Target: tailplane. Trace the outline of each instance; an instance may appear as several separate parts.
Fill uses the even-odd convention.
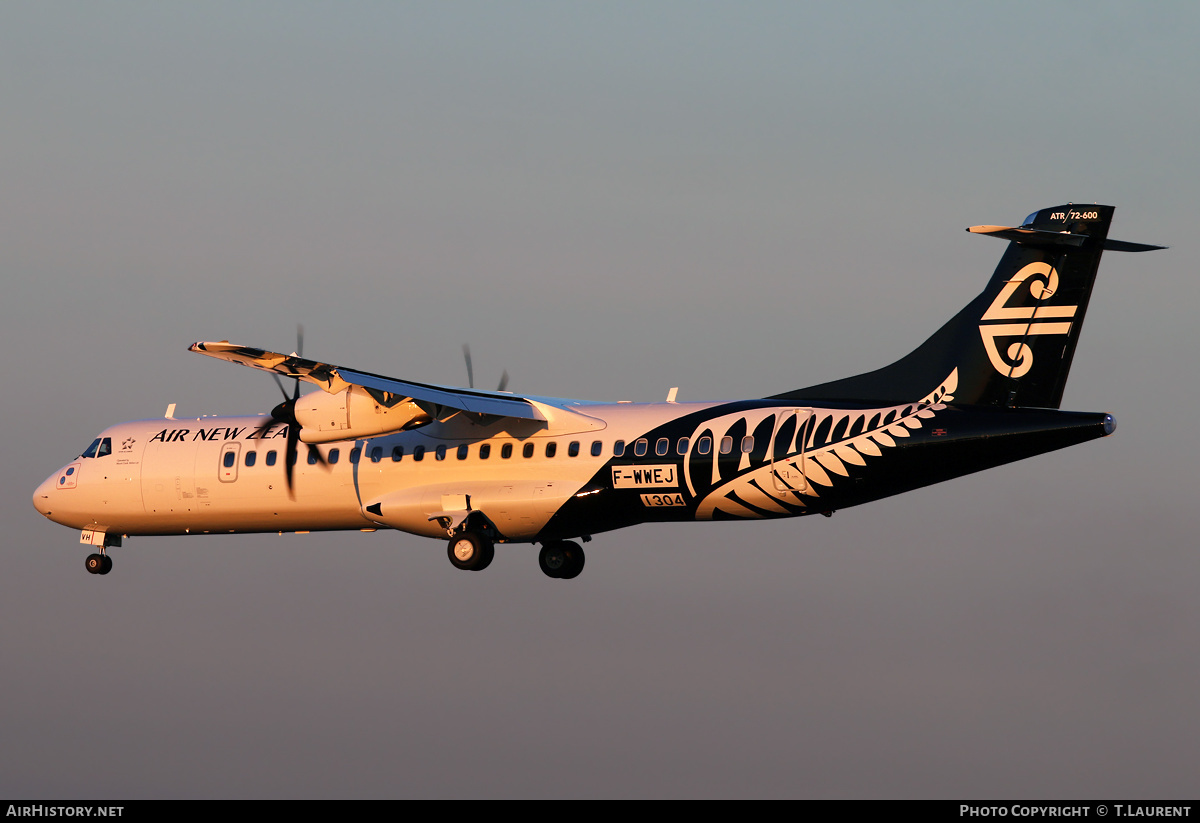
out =
[[[1021,226],[974,226],[967,231],[1008,240],[1008,246],[985,290],[917,349],[895,363],[875,371],[775,396],[771,399],[893,403],[908,402],[924,396],[957,370],[956,404],[1059,408],[1103,250],[1146,251],[1167,248],[1107,239],[1114,208],[1110,206],[1069,204],[1041,210],[1029,216]]]

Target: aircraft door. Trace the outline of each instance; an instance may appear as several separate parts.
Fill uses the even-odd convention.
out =
[[[218,471],[219,481],[227,483],[237,481],[241,443],[235,442],[223,443],[220,453]]]
[[[806,492],[807,482],[804,470],[805,448],[813,412],[810,408],[787,410],[781,416],[781,422],[776,431],[771,453],[772,465],[772,491],[777,497],[794,499],[792,495]]]

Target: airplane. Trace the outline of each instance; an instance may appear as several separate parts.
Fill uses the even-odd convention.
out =
[[[664,403],[598,402],[519,394],[462,388],[417,383],[222,341],[194,343],[190,351],[273,373],[285,399],[266,415],[176,419],[172,403],[164,418],[123,423],[104,429],[85,451],[38,486],[32,503],[48,519],[80,531],[88,573],[106,575],[113,566],[108,551],[130,536],[393,529],[447,541],[448,560],[458,569],[480,571],[491,565],[497,544],[537,543],[540,570],[551,579],[578,577],[592,535],[647,522],[750,520],[821,515],[1112,434],[1116,423],[1110,414],[1059,410],[1102,251],[1139,252],[1167,248],[1108,239],[1113,206],[1068,204],[1036,211],[1018,226],[978,225],[966,231],[1007,241],[1006,250],[985,289],[913,352],[878,370],[761,398],[715,402],[678,402],[674,388]],[[301,380],[320,388],[301,396]],[[279,377],[296,381],[290,397]]]

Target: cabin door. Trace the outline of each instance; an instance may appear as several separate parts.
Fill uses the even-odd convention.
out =
[[[772,446],[772,454],[771,493],[782,499],[795,500],[796,496],[807,491],[807,481],[804,470],[804,458],[806,442],[811,428],[812,411],[809,407],[784,412],[781,416],[781,422],[777,429]]]

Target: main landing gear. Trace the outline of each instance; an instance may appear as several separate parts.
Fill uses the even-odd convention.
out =
[[[447,552],[451,564],[462,570],[479,571],[488,567],[494,558],[494,545],[490,537],[475,531],[466,531],[449,538]],[[542,572],[552,579],[572,579],[578,576],[584,568],[585,556],[582,547],[574,541],[549,541],[542,546],[538,559]]]
[[[94,554],[87,555],[85,566],[88,572],[92,574],[106,575],[111,571],[113,563],[110,557],[105,554]]]
[[[448,545],[448,556],[451,563],[458,569],[476,571],[485,569],[494,560],[494,546],[491,540],[477,532],[467,531],[450,538]]]
[[[582,547],[577,543],[570,541],[552,541],[543,545],[539,555],[539,565],[544,574],[555,579],[572,579],[580,574],[584,567],[585,557]]]

